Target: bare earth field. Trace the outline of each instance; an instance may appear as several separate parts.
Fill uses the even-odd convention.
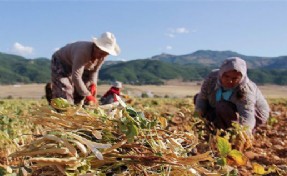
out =
[[[169,82],[165,85],[158,86],[156,85],[148,85],[140,86],[128,85],[124,85],[123,92],[131,96],[140,96],[144,93],[151,94],[159,96],[180,97],[193,96],[200,90],[200,86],[196,83],[187,83],[173,82]],[[11,97],[9,98],[39,99],[43,97],[45,93],[44,88],[45,84],[30,84],[26,85],[10,85],[0,86],[0,98],[4,98]],[[259,86],[260,90],[262,91],[266,98],[287,98],[287,86],[269,85]],[[98,95],[102,95],[109,89],[110,85],[99,85],[98,88]]]

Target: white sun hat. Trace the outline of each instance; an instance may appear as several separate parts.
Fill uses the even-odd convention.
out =
[[[116,39],[114,35],[110,32],[106,32],[102,34],[100,38],[97,38],[93,37],[92,39],[95,44],[102,50],[110,54],[111,55],[116,56],[120,53],[120,49],[117,43],[116,44]]]
[[[121,88],[122,88],[122,83],[119,81],[115,81],[112,85],[114,86],[112,87]]]

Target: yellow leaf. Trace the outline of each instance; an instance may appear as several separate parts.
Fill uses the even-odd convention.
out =
[[[265,168],[261,165],[257,163],[252,163],[253,171],[253,173],[262,175],[265,174],[266,174]]]
[[[165,129],[166,128],[168,124],[166,118],[162,117],[158,117],[157,121],[158,120],[159,121],[162,128],[163,129]]]
[[[233,150],[229,152],[227,158],[227,163],[231,164],[229,163],[231,163],[238,166],[246,165],[248,160],[246,156],[241,153],[241,152],[237,150]]]

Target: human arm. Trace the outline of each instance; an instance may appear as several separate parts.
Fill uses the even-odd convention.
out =
[[[270,108],[268,103],[267,101],[260,90],[257,87],[256,97],[257,97],[255,109],[256,115],[255,113],[256,117],[256,125],[258,125],[265,124],[267,121],[269,117],[270,112]]]
[[[255,102],[250,100],[245,100],[240,103],[236,106],[238,111],[239,117],[239,121],[241,125],[248,127],[250,133],[254,129],[256,124],[255,111]]]
[[[73,62],[72,67],[72,83],[73,83],[78,94],[85,97],[91,95],[90,90],[89,92],[88,88],[83,79],[83,75],[85,70],[85,66],[88,62],[89,63],[90,58],[85,52],[79,51],[78,52],[74,51],[72,58]]]
[[[72,79],[76,88],[77,92],[81,95],[85,97],[85,104],[98,104],[96,97],[95,99],[96,91],[96,86],[95,84],[91,84],[88,89],[82,79],[82,78],[83,77],[78,75],[82,75],[84,71],[84,68],[80,68],[76,70],[74,76],[74,78],[72,74]]]
[[[95,84],[91,84],[89,87],[89,89],[87,88],[83,80],[81,75],[83,75],[84,70],[84,66],[83,68],[79,67],[78,68],[76,67],[77,68],[76,70],[72,72],[72,80],[75,86],[76,90],[81,96],[85,97],[85,104],[97,104],[97,99],[95,98],[96,90],[96,86]]]
[[[87,83],[87,85],[90,85],[90,89],[91,91],[91,86],[94,86],[95,88],[95,93],[92,95],[97,96],[97,86],[99,71],[103,63],[104,59],[104,58],[100,59],[96,59],[96,64],[93,69],[93,70],[90,71],[89,80]]]
[[[207,107],[206,109],[208,102],[207,100],[202,98],[202,93],[199,93],[197,97],[196,102],[195,112],[201,117],[205,117],[207,111]]]
[[[201,87],[200,92],[195,99],[195,110],[201,117],[205,117],[207,113],[208,109],[208,107],[211,107],[209,100],[214,100],[215,102],[215,90],[217,78],[217,73],[219,72],[211,72],[205,79]]]
[[[234,97],[233,98],[235,97],[234,104],[236,104],[237,110],[239,114],[240,118],[239,121],[241,125],[246,126],[248,127],[250,132],[255,128],[256,124],[256,120],[255,116],[256,112],[255,109],[256,105],[256,101],[257,97],[256,98],[257,87],[251,82],[250,82],[244,86],[240,87],[237,91],[240,91],[242,95],[240,98],[235,95],[238,95],[238,92],[236,92]]]

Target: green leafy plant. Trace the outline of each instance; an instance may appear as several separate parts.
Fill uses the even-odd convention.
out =
[[[240,151],[233,149],[232,149],[231,145],[227,139],[219,136],[217,136],[217,148],[219,152],[220,158],[218,161],[218,164],[223,166],[227,164],[230,165],[235,165],[237,166],[246,165],[247,161],[247,159]]]
[[[70,106],[71,106],[67,100],[62,98],[54,98],[56,99],[52,99],[51,102],[51,106],[56,109],[59,110],[65,110]]]
[[[155,126],[156,124],[156,120],[152,121],[151,121],[146,118],[145,119],[144,113],[140,112],[136,112],[132,107],[127,106],[124,110],[123,114],[123,118],[120,119],[119,127],[120,127],[121,132],[122,132],[127,135],[126,136],[129,142],[133,142],[134,141],[134,137],[138,135],[140,129],[149,129]]]

